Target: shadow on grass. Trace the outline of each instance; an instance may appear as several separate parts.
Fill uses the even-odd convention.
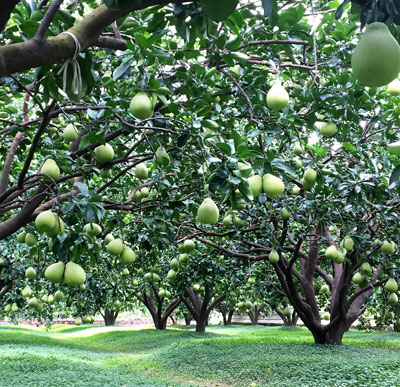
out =
[[[76,332],[87,328],[78,328],[55,332],[38,331],[33,329],[25,328],[3,329],[0,326],[0,344],[25,344],[48,345],[61,347],[81,349],[105,352],[117,352],[137,354],[153,352],[180,341],[207,339],[222,337],[226,335],[208,332],[204,334],[198,334],[192,331],[177,329],[168,329],[163,331],[152,329],[111,331],[98,333],[94,330],[93,334],[89,336],[78,337],[63,337],[63,333],[72,332]],[[88,326],[88,328],[93,328],[93,326]]]

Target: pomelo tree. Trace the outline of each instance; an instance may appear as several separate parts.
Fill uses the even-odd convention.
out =
[[[396,88],[369,88],[360,84],[351,73],[351,57],[358,39],[357,28],[373,22],[398,22],[394,5],[387,1],[315,2],[314,7],[271,0],[250,3],[201,1],[108,1],[101,5],[94,1],[65,4],[60,0],[27,3],[7,0],[0,18],[0,74],[2,81],[0,144],[2,173],[0,184],[0,241],[21,231],[29,233],[39,215],[51,210],[45,222],[38,222],[37,245],[43,252],[50,238],[53,245],[41,262],[41,278],[47,265],[58,263],[79,265],[88,275],[98,266],[99,253],[107,247],[96,243],[114,231],[124,246],[151,251],[156,243],[166,249],[179,238],[192,239],[217,251],[207,257],[212,261],[221,254],[236,260],[240,272],[248,262],[271,261],[282,290],[313,335],[316,343],[340,344],[344,333],[363,311],[374,289],[392,277],[397,280],[396,257],[390,243],[397,242],[399,162],[385,147],[398,140]],[[330,322],[323,325],[317,294],[322,278],[330,288]],[[197,217],[197,210],[205,199],[212,199],[221,214],[207,224],[208,215]],[[66,281],[64,272],[53,271],[52,279]],[[391,27],[395,39],[399,32]]]

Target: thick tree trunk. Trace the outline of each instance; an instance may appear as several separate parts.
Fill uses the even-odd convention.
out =
[[[205,333],[206,325],[206,317],[205,319],[204,316],[200,318],[196,321],[196,332],[199,333]]]
[[[197,291],[190,287],[186,290],[185,294],[181,294],[180,297],[182,301],[185,305],[195,321],[196,321],[196,332],[201,333],[205,333],[205,328],[208,324],[208,318],[210,314],[214,307],[215,307],[226,298],[226,294],[221,295],[215,298],[215,301],[211,302],[213,295],[208,285],[206,283],[204,298],[202,299]]]
[[[347,330],[343,327],[339,327],[335,329],[327,332],[324,332],[320,330],[316,331],[312,331],[312,332],[314,339],[315,344],[324,344],[335,345],[342,345],[343,336]]]
[[[117,312],[110,310],[105,310],[103,318],[106,326],[111,326],[115,325],[115,322],[118,315],[118,312]]]
[[[156,329],[159,330],[165,330],[167,326],[167,320],[157,319],[155,320],[153,319],[154,324]]]
[[[168,319],[181,302],[181,298],[175,298],[167,305],[163,312],[163,307],[164,297],[160,297],[156,288],[151,284],[149,293],[146,293],[143,289],[141,298],[139,298],[144,304],[150,313],[152,317],[155,328],[159,330],[165,330],[167,326]]]

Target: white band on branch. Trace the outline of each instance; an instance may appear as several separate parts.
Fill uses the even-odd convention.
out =
[[[78,62],[76,58],[80,54],[81,48],[79,41],[75,35],[68,31],[66,31],[61,34],[67,34],[72,37],[75,43],[75,52],[72,58],[66,60],[65,62],[58,72],[57,75],[61,74],[63,71],[63,86],[64,92],[66,89],[67,77],[69,64],[72,64],[73,69],[72,88],[73,94],[78,95],[82,92],[82,81],[80,67]]]

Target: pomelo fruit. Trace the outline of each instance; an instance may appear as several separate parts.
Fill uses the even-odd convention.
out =
[[[379,22],[374,22],[366,27],[365,32],[354,51],[351,61],[352,70],[355,77],[359,82],[365,86],[372,87],[378,87],[386,85],[395,79],[398,75],[400,71],[400,47],[397,41],[390,32],[386,24]]]

